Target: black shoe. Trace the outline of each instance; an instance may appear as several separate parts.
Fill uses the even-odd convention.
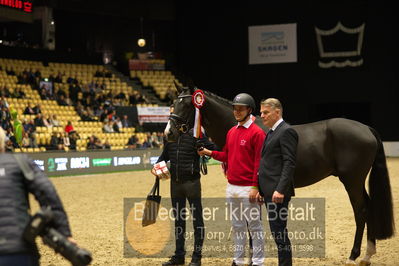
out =
[[[190,266],[201,266],[201,260],[199,259],[200,260],[196,259],[198,260],[192,260],[189,265]]]
[[[193,252],[191,261],[189,265],[190,266],[201,266],[201,258],[202,258],[201,254],[198,254],[194,253]]]
[[[180,258],[173,256],[172,256],[169,261],[162,263],[162,266],[170,266],[179,265],[183,265],[185,264],[185,260],[184,258]]]
[[[237,266],[237,265],[233,259],[232,265],[230,266]]]

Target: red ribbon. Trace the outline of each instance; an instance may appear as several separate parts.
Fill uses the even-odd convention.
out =
[[[203,91],[199,89],[196,89],[192,95],[192,102],[196,108],[200,109],[204,104],[205,100],[205,96]]]

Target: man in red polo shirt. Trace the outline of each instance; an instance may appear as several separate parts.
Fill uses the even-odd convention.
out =
[[[253,117],[251,114],[255,109],[255,101],[249,94],[241,93],[236,96],[233,101],[233,112],[238,124],[230,129],[226,137],[226,143],[222,151],[213,151],[206,149],[197,152],[201,155],[207,155],[219,161],[226,162],[228,166],[227,173],[228,184],[226,190],[227,201],[231,210],[239,210],[231,216],[234,233],[234,240],[235,248],[233,265],[244,265],[246,237],[248,230],[251,235],[253,252],[251,265],[263,265],[264,259],[264,242],[263,229],[260,217],[260,206],[258,205],[256,196],[258,192],[258,171],[260,162],[262,146],[265,138],[265,132],[253,122]],[[258,215],[251,215],[251,213],[258,213]]]

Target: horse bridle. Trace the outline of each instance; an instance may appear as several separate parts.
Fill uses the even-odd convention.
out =
[[[170,113],[170,120],[173,120],[175,125],[175,127],[176,129],[184,134],[188,132],[190,128],[190,123],[189,125],[188,119],[184,119],[184,118],[176,114],[172,113],[171,115]],[[180,95],[179,94],[178,99],[180,98],[180,99],[188,97],[192,97],[192,95]]]
[[[170,120],[173,120],[175,125],[176,129],[184,134],[187,133],[190,128],[190,123],[189,125],[188,119],[185,119],[180,116],[176,114],[172,113],[171,115],[170,113]],[[203,175],[207,175],[207,166],[205,158],[204,157],[206,156],[201,156],[200,163],[200,170]],[[180,95],[182,96],[178,96],[178,100],[180,97],[180,99],[188,97],[192,97],[192,95]]]

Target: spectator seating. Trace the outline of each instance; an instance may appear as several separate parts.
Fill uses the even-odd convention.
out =
[[[144,86],[152,86],[155,92],[161,100],[165,100],[168,96],[168,93],[176,91],[174,83],[175,80],[179,85],[182,85],[176,78],[171,71],[155,70],[130,70],[130,78],[137,78],[141,80]]]
[[[3,70],[0,73],[0,77],[7,85],[17,84],[17,75],[7,75],[6,70],[13,70],[17,74],[21,73],[26,70],[29,70],[33,72],[40,71],[42,78],[56,77],[58,74],[62,74],[62,83],[55,83],[55,89],[61,88],[66,91],[68,90],[68,86],[67,79],[71,77],[79,81],[80,85],[85,85],[92,83],[104,84],[104,92],[107,93],[112,92],[113,96],[123,91],[127,96],[134,89],[125,82],[123,82],[113,74],[108,75],[107,71],[103,65],[80,64],[58,63],[49,63],[48,66],[44,66],[42,62],[34,61],[0,58],[0,66]],[[96,76],[97,73],[101,75]],[[100,74],[104,73],[104,75]]]
[[[104,83],[106,92],[110,92],[116,93],[122,91],[127,94],[134,89],[110,73],[102,75],[106,71],[103,65],[70,64],[58,63],[49,63],[49,66],[44,66],[42,62],[0,58],[0,88],[7,87],[11,92],[15,89],[22,89],[25,94],[25,98],[5,98],[9,105],[17,111],[20,120],[28,122],[36,117],[33,115],[23,115],[24,110],[30,102],[34,106],[40,103],[43,116],[56,114],[60,123],[60,127],[36,127],[36,138],[39,148],[27,148],[15,149],[16,152],[40,152],[45,150],[45,146],[49,144],[53,132],[58,132],[63,133],[67,121],[71,121],[80,138],[77,142],[77,150],[80,151],[86,150],[87,140],[89,136],[96,135],[104,144],[107,140],[113,150],[118,150],[126,148],[127,141],[135,131],[134,127],[121,129],[121,133],[103,133],[102,128],[104,123],[95,121],[94,122],[82,121],[73,106],[59,106],[55,100],[42,100],[39,95],[38,91],[32,89],[31,85],[27,84],[17,84],[18,80],[17,76],[24,71],[28,70],[32,72],[40,71],[42,78],[56,77],[60,72],[62,75],[62,83],[54,83],[55,88],[64,88],[67,92],[68,86],[67,80],[69,76],[76,79],[82,84],[86,84],[93,82]],[[137,136],[141,142],[146,134],[138,133]],[[14,71],[14,74],[6,74],[10,70]]]

